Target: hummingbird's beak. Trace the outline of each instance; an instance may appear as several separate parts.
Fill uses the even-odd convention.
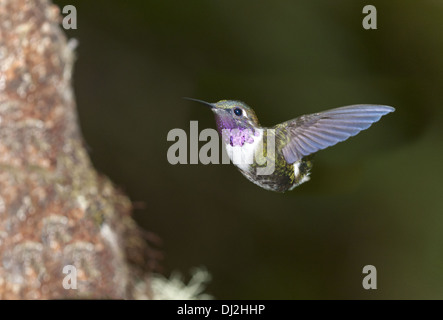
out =
[[[198,102],[205,105],[210,107],[211,109],[215,108],[215,105],[211,103],[205,101],[192,98],[187,97],[183,97],[183,99],[184,99],[192,101]]]

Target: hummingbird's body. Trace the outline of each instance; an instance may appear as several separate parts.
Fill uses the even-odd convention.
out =
[[[285,159],[281,151],[283,144],[285,132],[284,127],[273,131],[272,128],[256,128],[256,136],[253,137],[254,141],[250,143],[246,142],[242,145],[232,146],[231,143],[224,143],[229,158],[244,176],[254,183],[265,189],[280,192],[291,190],[298,185],[309,180],[309,173],[311,166],[311,162],[305,158],[289,164]],[[270,167],[274,169],[271,174],[258,174],[256,169]],[[268,150],[267,143],[270,140],[275,141],[275,147]]]
[[[265,189],[280,192],[291,190],[302,183],[309,180],[309,175],[312,164],[309,159],[311,154],[345,140],[350,137],[369,127],[372,123],[377,121],[384,115],[396,109],[388,106],[372,105],[356,105],[338,108],[299,117],[269,128],[261,126],[253,110],[242,102],[237,101],[223,100],[216,103],[208,103],[200,100],[190,99],[210,106],[215,115],[217,130],[221,136],[228,155],[231,160],[246,178]]]

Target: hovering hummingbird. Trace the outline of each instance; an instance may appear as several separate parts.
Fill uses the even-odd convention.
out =
[[[394,111],[393,107],[381,105],[353,105],[341,107],[307,115],[303,115],[270,128],[262,127],[259,122],[254,110],[241,101],[223,100],[216,103],[212,103],[190,98],[184,98],[201,103],[211,108],[215,116],[217,130],[223,142],[230,159],[237,167],[244,176],[254,183],[265,189],[280,192],[291,190],[297,186],[309,180],[309,176],[312,165],[309,156],[320,150],[334,145],[349,138],[370,127],[372,123],[377,122],[382,116]],[[271,168],[273,170],[263,171],[264,167]],[[271,141],[274,148],[268,148]],[[244,161],[238,161],[239,157]]]

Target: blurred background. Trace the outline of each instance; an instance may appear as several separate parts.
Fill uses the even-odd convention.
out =
[[[264,4],[253,1],[216,0],[184,1],[54,1],[62,7],[70,3],[77,8],[78,30],[67,30],[68,37],[79,40],[74,76],[74,84],[81,126],[95,166],[138,204],[134,214],[139,224],[162,239],[163,273],[168,276],[175,269],[187,275],[193,267],[205,266],[213,277],[206,291],[218,299],[443,299],[443,125],[443,39],[442,34],[443,0],[374,0],[370,2],[354,0],[275,1]],[[356,137],[316,154],[311,180],[285,195],[266,191],[246,180],[233,165],[169,165],[166,152],[173,143],[166,138],[170,129],[181,128],[189,133],[190,120],[199,120],[199,130],[216,127],[211,112],[198,104],[183,100],[183,95],[213,102],[223,99],[240,99],[254,108],[263,126],[269,126],[305,114],[350,104],[367,103],[393,105],[397,110]],[[369,3],[377,8],[377,30],[364,30],[362,8]],[[377,268],[377,290],[362,289],[363,267],[370,264]]]

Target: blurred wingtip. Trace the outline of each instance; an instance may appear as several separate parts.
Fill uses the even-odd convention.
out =
[[[395,108],[391,106],[386,106],[391,110],[388,112],[393,112],[397,110]]]

